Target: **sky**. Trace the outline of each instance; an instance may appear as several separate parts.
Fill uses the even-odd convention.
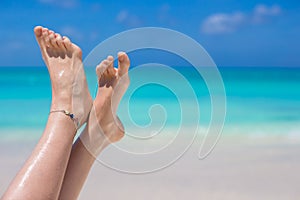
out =
[[[274,66],[291,67],[300,67],[300,1],[286,0],[254,0],[250,1],[234,0],[184,0],[154,0],[150,1],[122,0],[111,1],[81,0],[0,0],[0,66],[44,66],[40,53],[33,34],[34,25],[42,25],[69,37],[83,49],[83,58],[97,45],[102,41],[120,32],[134,28],[143,27],[163,27],[179,31],[193,38],[203,46],[218,66],[237,66],[270,67]]]

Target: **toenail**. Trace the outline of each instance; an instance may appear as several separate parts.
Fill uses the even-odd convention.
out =
[[[119,61],[121,61],[121,63],[124,59],[124,58],[123,54],[119,56]]]

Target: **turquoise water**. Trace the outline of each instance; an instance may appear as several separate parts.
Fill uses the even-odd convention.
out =
[[[289,124],[294,125],[300,124],[300,68],[269,68],[248,68],[238,67],[228,68],[219,68],[221,74],[225,85],[227,101],[227,110],[225,126],[248,127],[260,125],[271,126],[275,125],[277,126]],[[42,129],[45,125],[49,110],[51,99],[51,95],[50,82],[46,68],[32,67],[0,67],[0,130],[17,129],[21,130],[26,128],[35,129]],[[119,113],[120,117],[126,126],[134,125],[143,126],[153,123],[158,125],[175,126],[181,122],[180,109],[181,104],[187,105],[187,109],[192,113],[197,109],[191,103],[193,96],[189,91],[185,90],[179,81],[163,73],[156,73],[155,77],[147,73],[143,73],[136,77],[131,76],[131,82],[135,85],[137,80],[151,80],[151,78],[162,78],[168,85],[162,86],[157,83],[150,83],[136,89],[132,94],[127,93],[120,106]],[[201,110],[201,121],[205,127],[209,122],[211,105],[209,93],[205,84],[200,75],[193,69],[189,67],[179,67],[174,69],[189,81],[194,91]],[[96,85],[96,81],[93,68],[87,68],[86,72],[90,88],[94,96]],[[184,124],[188,126],[189,122],[194,123],[193,115],[190,115],[191,118],[185,119]],[[179,94],[174,94],[174,86],[180,93],[180,98],[175,96]],[[149,108],[154,105],[160,104],[163,108],[155,105],[149,114]],[[127,107],[126,101],[131,94],[131,97]],[[130,111],[130,117],[126,114]],[[5,134],[2,130],[1,134]]]

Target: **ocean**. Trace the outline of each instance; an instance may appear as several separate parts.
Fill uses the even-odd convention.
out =
[[[219,67],[225,88],[226,96],[226,116],[224,126],[224,134],[263,134],[270,135],[274,134],[289,135],[299,135],[300,121],[300,68],[276,67]],[[190,123],[200,123],[200,126],[206,127],[210,123],[212,106],[210,101],[211,95],[222,95],[215,91],[209,92],[202,77],[191,67],[175,67],[176,76],[169,76],[165,73],[160,73],[158,68],[154,74],[130,71],[131,85],[120,105],[118,113],[126,128],[130,129],[137,128],[147,130],[152,123],[156,126],[175,127],[179,125],[190,126]],[[23,138],[28,136],[28,130],[43,130],[48,116],[51,100],[51,94],[50,81],[46,67],[0,67],[0,138],[9,138],[12,133],[18,131],[17,137]],[[95,96],[97,85],[96,77],[93,68],[86,68],[86,73],[91,93]],[[198,113],[198,107],[200,111],[200,118],[199,122],[195,118]],[[183,109],[188,110],[188,114],[183,114]],[[178,74],[185,79],[176,78]],[[39,137],[36,133],[33,137]],[[181,83],[182,79],[186,83]]]

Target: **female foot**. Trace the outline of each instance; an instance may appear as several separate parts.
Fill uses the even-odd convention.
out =
[[[119,141],[124,135],[124,129],[122,123],[116,115],[117,108],[121,100],[129,85],[129,81],[128,70],[130,65],[130,61],[126,53],[122,52],[118,52],[118,69],[114,68],[113,63],[114,60],[112,56],[109,56],[104,60],[97,66],[96,71],[98,78],[98,90],[97,95],[94,101],[89,117],[86,129],[80,137],[82,142],[88,150],[93,156],[97,156],[104,147],[111,143]]]
[[[74,114],[74,117],[77,118],[79,126],[80,126],[86,121],[92,105],[92,99],[88,89],[88,88],[82,62],[82,53],[81,49],[66,37],[40,26],[36,26],[34,30],[35,35],[41,51],[43,59],[48,69],[50,76],[52,88],[52,100],[51,111],[64,110]]]

